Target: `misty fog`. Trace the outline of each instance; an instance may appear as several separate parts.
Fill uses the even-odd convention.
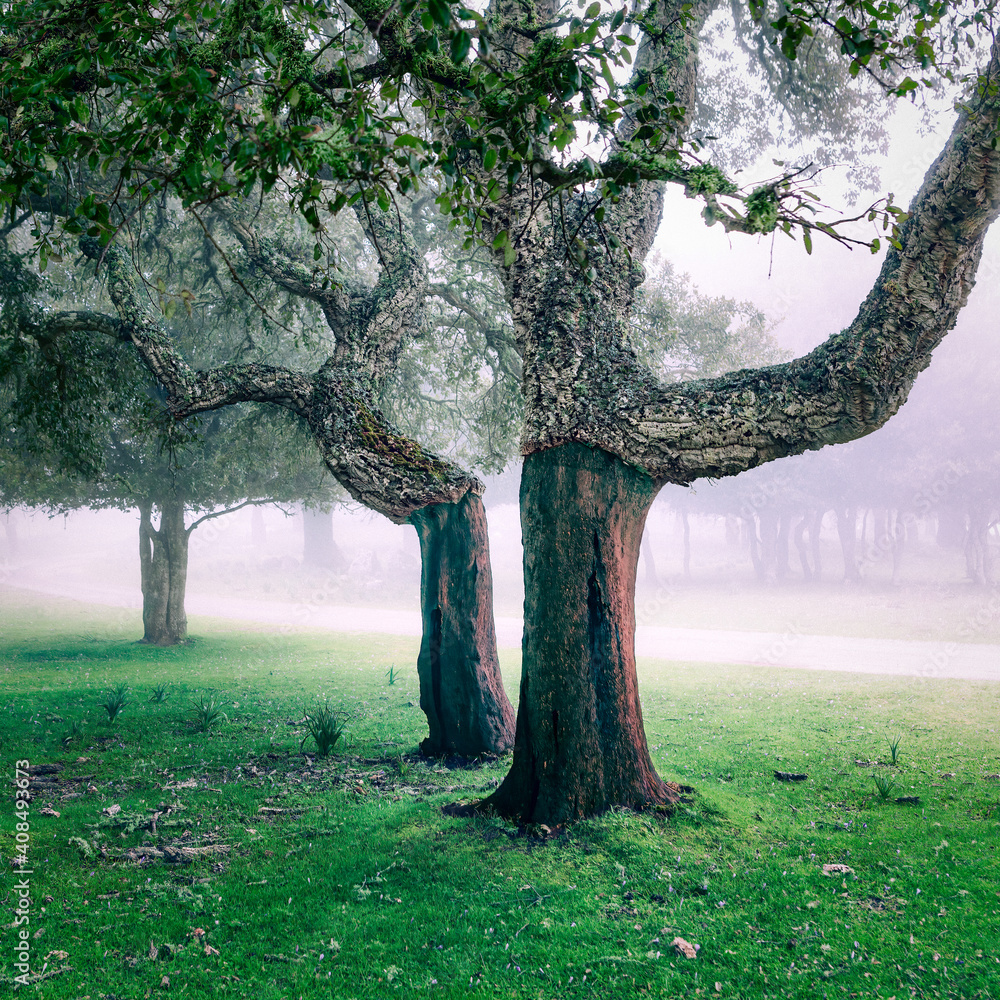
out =
[[[731,480],[664,488],[649,514],[637,575],[638,653],[650,656],[886,670],[888,652],[874,640],[918,643],[900,670],[980,676],[983,662],[1000,678],[1000,563],[1000,442],[992,406],[1000,388],[996,317],[1000,303],[1000,232],[989,236],[973,296],[899,415],[866,440],[776,462]],[[189,615],[216,615],[274,625],[419,633],[420,554],[416,533],[352,504],[339,504],[329,514],[337,564],[313,565],[304,547],[303,516],[297,506],[246,508],[200,526],[191,536],[187,605]],[[670,191],[659,251],[704,293],[747,299],[764,312],[781,347],[798,354],[806,351],[849,322],[879,269],[881,258],[819,239],[811,256],[785,237],[731,237],[702,223],[696,204]],[[0,514],[0,584],[139,610],[138,516],[134,512],[78,510],[63,516],[19,508]],[[499,642],[517,648],[522,598],[520,533],[517,504],[518,468],[512,465],[502,476],[485,477]],[[893,121],[891,154],[880,166],[883,184],[905,205],[942,142],[948,115],[936,134],[922,135],[919,114],[904,108]],[[808,635],[870,640],[868,647],[829,647],[829,664],[806,649]],[[981,645],[980,659],[963,666],[955,641]],[[719,634],[695,640],[693,630]]]

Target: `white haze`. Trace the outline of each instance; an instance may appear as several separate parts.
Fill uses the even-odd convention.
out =
[[[835,523],[828,514],[822,531],[823,581],[808,586],[795,576],[778,583],[758,583],[746,551],[727,540],[725,519],[697,507],[715,488],[702,482],[692,491],[666,489],[652,509],[647,526],[648,557],[640,560],[637,604],[643,653],[695,655],[678,634],[656,633],[658,648],[642,629],[691,629],[708,632],[729,633],[742,633],[744,647],[726,647],[728,658],[806,667],[805,635],[820,634],[940,643],[955,639],[987,647],[1000,641],[1000,605],[993,590],[968,585],[962,552],[936,544],[933,519],[913,523],[903,572],[894,585],[885,552],[868,553],[860,583],[846,587]],[[188,611],[317,627],[345,627],[332,608],[384,608],[382,619],[355,617],[353,624],[382,621],[395,631],[412,631],[419,608],[419,545],[414,531],[359,509],[336,509],[333,530],[346,562],[337,572],[303,565],[302,519],[272,507],[235,513],[206,524],[192,535]],[[657,248],[706,293],[751,300],[773,318],[778,341],[800,354],[849,324],[882,263],[862,248],[850,250],[817,236],[811,258],[798,241],[725,235],[720,226],[705,228],[696,204],[672,190]],[[82,511],[50,519],[44,512],[15,511],[0,528],[0,584],[136,609],[141,606],[135,513]],[[487,495],[493,568],[503,644],[515,645],[522,598],[520,534],[516,497],[516,469],[502,480],[491,480]],[[1000,231],[989,237],[977,287],[956,331],[946,339],[932,368],[977,352],[995,359],[1000,338],[996,325],[1000,268]],[[905,109],[893,120],[891,153],[883,168],[883,185],[905,206],[943,143],[950,121],[937,135],[921,136],[919,115]],[[945,420],[952,401],[934,397],[933,377],[919,379],[908,405],[938,406]],[[856,652],[842,652],[844,667],[877,669],[887,656],[871,647],[867,660]],[[677,508],[681,501],[692,502],[689,574],[683,565],[683,527]],[[929,644],[918,655],[918,666],[934,662]]]

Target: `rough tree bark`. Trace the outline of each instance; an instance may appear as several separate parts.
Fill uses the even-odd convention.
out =
[[[639,549],[646,516],[659,487],[647,475],[606,452],[576,443],[529,454],[522,470],[521,503],[525,581],[525,624],[522,675],[513,767],[498,791],[487,802],[499,813],[516,815],[523,821],[551,824],[599,813],[617,804],[635,808],[678,801],[680,787],[658,778],[645,742],[634,660],[634,589]]]
[[[185,505],[181,499],[164,498],[140,504],[139,546],[144,632],[142,643],[161,646],[176,645],[187,640],[187,623],[185,605],[189,533],[184,524]],[[152,521],[153,507],[160,509],[159,528],[154,528]]]
[[[985,234],[1000,209],[1000,155],[991,144],[1000,100],[994,87],[963,111],[944,150],[931,168],[900,231],[901,248],[888,251],[880,276],[852,325],[803,358],[785,364],[687,383],[663,385],[637,361],[627,343],[627,322],[635,287],[662,213],[662,190],[655,184],[640,184],[606,209],[601,231],[593,220],[593,195],[560,199],[558,219],[528,209],[532,187],[526,182],[498,207],[488,235],[530,218],[517,232],[517,259],[502,274],[524,359],[525,429],[524,435],[525,627],[522,688],[512,771],[483,806],[511,816],[556,823],[618,804],[636,806],[664,801],[665,794],[644,766],[625,767],[607,784],[602,765],[565,768],[563,724],[545,713],[570,712],[573,744],[589,754],[598,748],[611,762],[647,760],[645,737],[636,719],[632,602],[634,567],[615,576],[614,600],[604,603],[593,596],[598,564],[607,566],[602,540],[632,536],[637,511],[622,528],[618,509],[589,499],[598,487],[560,492],[549,513],[551,525],[578,518],[598,544],[588,562],[575,545],[568,554],[546,546],[545,531],[532,513],[547,489],[530,470],[576,468],[576,446],[589,446],[645,477],[653,494],[659,485],[732,475],[776,458],[856,438],[875,430],[895,413],[969,296]],[[636,62],[639,72],[655,64],[686,106],[693,106],[695,42],[677,23],[678,8],[665,2],[656,9],[663,31],[641,44]],[[565,233],[590,241],[589,276],[576,272]],[[559,586],[559,616],[554,619],[539,589]],[[599,694],[608,683],[623,696],[609,702]],[[707,9],[695,7],[689,30],[696,31]],[[554,11],[540,3],[532,9],[543,23]],[[615,638],[594,640],[595,599],[599,635]],[[627,251],[608,243],[609,230]],[[596,640],[603,654],[590,652]]]
[[[515,714],[504,690],[495,646],[492,595],[493,590],[485,510],[480,497],[470,492],[457,503],[426,505],[410,517],[419,535],[422,556],[421,599],[423,625],[418,667],[421,707],[427,716],[430,733],[421,748],[427,753],[438,753],[443,746],[460,755],[474,756],[489,748],[510,746]]]
[[[447,517],[449,547],[473,552],[486,538],[481,502],[478,517],[468,517],[485,488],[475,477],[395,431],[378,406],[380,388],[397,361],[409,328],[415,321],[427,290],[427,270],[411,239],[387,216],[370,207],[365,214],[369,236],[379,247],[384,269],[373,289],[324,288],[294,252],[275,239],[264,237],[235,218],[229,220],[252,261],[282,287],[319,303],[336,341],[333,353],[314,374],[261,364],[233,365],[207,371],[194,371],[181,357],[144,300],[136,269],[126,252],[116,243],[102,248],[96,239],[81,238],[81,250],[91,258],[104,261],[110,294],[119,314],[119,333],[135,345],[147,366],[167,392],[167,407],[177,419],[242,401],[270,403],[290,409],[305,421],[329,470],[357,501],[399,523],[417,523],[424,508],[452,505],[457,509]],[[466,644],[450,641],[435,647],[434,636],[424,636],[424,646],[440,650],[442,676],[466,679],[462,685],[440,687],[438,699],[422,691],[421,704],[442,704],[444,710],[428,720],[432,735],[421,745],[426,753],[474,755],[505,752],[513,741],[513,711],[505,695],[499,671],[492,608],[492,588],[484,583],[487,577],[450,572],[440,578],[454,591],[442,602],[433,586],[421,590],[434,603],[422,609],[425,624],[441,615],[443,636],[464,636]],[[476,618],[468,623],[444,618],[476,610]],[[480,720],[471,730],[467,719]]]

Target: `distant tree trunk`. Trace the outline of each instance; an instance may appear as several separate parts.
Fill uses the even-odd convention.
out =
[[[892,572],[891,581],[894,586],[900,584],[903,556],[907,539],[907,528],[903,511],[897,509],[891,516],[892,533],[886,536],[889,543],[892,563]]]
[[[530,822],[554,824],[600,813],[613,806],[641,807],[678,801],[679,789],[657,777],[648,751],[637,687],[634,652],[634,590],[638,556],[645,518],[658,488],[647,475],[605,451],[577,444],[568,444],[527,455],[522,471],[521,502],[526,594],[520,703],[512,769],[497,791],[481,807]]]
[[[651,586],[657,585],[659,580],[656,568],[655,559],[649,537],[648,531],[644,531],[642,538],[641,551],[645,565],[645,569],[646,583]],[[685,565],[685,575],[687,575],[687,562]]]
[[[789,536],[792,516],[786,513],[779,515],[776,528],[775,545],[775,576],[779,581],[784,579],[790,574],[789,557]]]
[[[810,544],[812,555],[813,574],[816,581],[820,580],[822,576],[821,533],[825,510],[816,510],[813,515],[809,530]]]
[[[187,639],[187,620],[184,606],[186,585],[189,534],[184,524],[184,501],[171,498],[154,502],[160,511],[159,529],[155,529],[152,524],[153,502],[140,505],[140,520],[139,547],[143,604],[144,643],[162,646],[178,644]]]
[[[685,579],[690,579],[691,575],[690,563],[691,561],[691,539],[690,526],[688,512],[686,508],[682,508],[680,513],[683,529],[683,574]]]
[[[14,513],[10,510],[4,511],[4,523],[7,542],[7,553],[8,559],[12,561],[17,557],[18,551],[18,538],[16,522],[12,515]]]
[[[804,535],[809,521],[808,515],[802,515],[796,523],[792,533],[794,544],[798,554],[804,580],[808,582],[812,580],[813,574],[809,561],[808,548]]]
[[[988,535],[990,523],[988,515],[982,507],[972,506],[968,513],[968,525],[965,543],[965,551],[968,579],[977,584],[987,584],[991,582],[991,571]]]
[[[856,508],[841,508],[836,509],[838,533],[843,556],[845,579],[851,582],[856,582],[860,580],[860,575],[857,556],[857,513]]]
[[[303,507],[301,512],[303,527],[303,564],[318,567],[342,573],[347,567],[347,560],[334,538],[333,527],[333,512],[313,508]]]
[[[514,712],[504,690],[497,654],[493,610],[493,590],[485,512],[480,496],[469,491],[456,503],[431,504],[410,515],[420,541],[422,558],[421,605],[423,632],[417,667],[420,680],[420,704],[428,719],[429,735],[420,746],[427,755],[453,753],[466,756],[505,752],[513,745]]]

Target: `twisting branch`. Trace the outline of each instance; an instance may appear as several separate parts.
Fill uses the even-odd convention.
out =
[[[38,342],[51,341],[70,332],[91,332],[101,334],[119,341],[131,342],[131,337],[117,318],[106,314],[88,310],[70,310],[45,314],[37,321],[26,324],[23,331]]]
[[[121,322],[151,373],[167,389],[167,411],[176,419],[239,402],[267,402],[293,411],[305,420],[328,468],[355,500],[399,523],[406,523],[416,511],[434,503],[453,503],[468,493],[482,494],[484,487],[475,477],[395,431],[378,408],[372,378],[349,356],[341,364],[332,358],[314,375],[279,367],[259,364],[230,365],[206,371],[193,370],[183,359],[143,297],[140,279],[128,254],[117,243],[102,247],[96,238],[81,238],[81,249],[92,260],[104,255],[109,293],[119,313]]]
[[[676,385],[660,385],[620,346],[616,364],[590,371],[575,369],[572,377],[587,384],[587,395],[576,392],[573,406],[562,401],[574,395],[560,379],[541,386],[542,394],[561,401],[532,407],[524,450],[533,451],[569,440],[604,447],[663,482],[688,483],[700,477],[733,475],[773,459],[860,437],[882,426],[902,406],[917,375],[928,365],[932,351],[952,326],[972,287],[986,232],[1000,212],[1000,152],[992,144],[1000,109],[1000,91],[986,87],[971,107],[962,111],[946,145],[929,172],[899,229],[898,244],[887,255],[879,277],[851,326],[804,357],[785,364]],[[996,73],[1000,57],[995,43],[989,75]],[[558,411],[559,420],[544,418]]]

